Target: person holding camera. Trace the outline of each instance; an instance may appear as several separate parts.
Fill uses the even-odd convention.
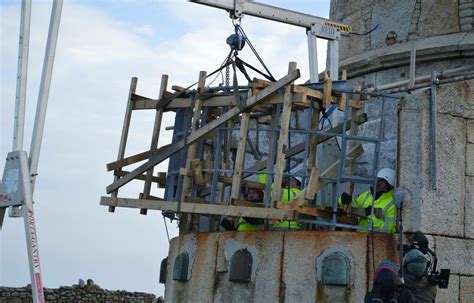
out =
[[[430,282],[428,274],[428,262],[427,256],[417,249],[411,249],[406,255],[404,259],[404,267],[403,276],[405,284],[408,288],[410,288],[416,299],[416,302],[425,303],[431,303],[435,302],[435,298],[437,293],[437,287]]]

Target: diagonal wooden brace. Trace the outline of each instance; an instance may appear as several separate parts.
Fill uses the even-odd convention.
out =
[[[265,101],[269,97],[283,87],[287,85],[300,77],[300,73],[298,69],[291,72],[276,82],[264,89],[256,95],[249,98],[246,103],[246,108],[243,110],[238,107],[234,107],[222,115],[217,119],[207,124],[189,135],[186,140],[182,140],[171,146],[165,150],[160,154],[152,156],[148,161],[135,169],[123,177],[109,185],[106,189],[107,193],[111,193],[128,183],[136,177],[152,168],[190,144],[201,138],[221,125],[246,110],[256,105]]]

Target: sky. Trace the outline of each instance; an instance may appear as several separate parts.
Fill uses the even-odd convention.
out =
[[[45,287],[53,288],[77,283],[79,278],[92,279],[103,288],[114,290],[143,291],[163,296],[165,287],[158,283],[160,261],[167,256],[169,245],[161,212],[149,211],[147,216],[139,215],[139,210],[118,208],[115,213],[108,213],[107,208],[99,205],[99,200],[114,177],[104,166],[116,159],[131,76],[138,77],[138,94],[152,98],[157,98],[162,73],[169,75],[169,85],[187,86],[197,80],[200,71],[212,71],[220,65],[229,51],[224,39],[234,31],[232,23],[225,11],[179,0],[64,0],[44,133],[34,196],[36,220],[43,281]],[[303,76],[296,82],[304,82],[309,78],[306,34],[304,29],[247,16],[240,23],[250,40],[277,80],[285,75],[290,61],[297,62]],[[13,124],[21,1],[1,0],[0,5],[0,167],[3,171],[5,155],[12,149]],[[52,0],[33,1],[32,8],[24,148],[29,154],[29,149],[49,23]],[[23,219],[6,217],[0,235],[0,285],[20,287],[30,283]],[[149,149],[155,111],[133,112],[126,157]],[[330,0],[263,1],[259,2],[327,18]],[[137,198],[143,186],[142,181],[133,181],[119,190],[119,197]],[[325,65],[325,40],[318,40],[319,72]],[[259,65],[247,47],[241,53],[241,58],[253,65]],[[173,134],[162,127],[159,146],[169,143]],[[173,239],[178,233],[176,223],[167,221],[169,236]],[[163,126],[173,126],[175,116],[168,112],[163,119]],[[163,197],[163,191],[153,187],[152,195]],[[155,171],[167,171],[165,162],[157,166]]]

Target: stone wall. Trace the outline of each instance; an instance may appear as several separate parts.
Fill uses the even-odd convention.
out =
[[[405,204],[404,215],[405,231],[412,232],[418,230],[433,235],[430,240],[439,258],[438,267],[451,269],[451,279],[449,291],[440,292],[439,300],[443,302],[467,302],[472,298],[474,278],[474,191],[474,162],[474,80],[458,82],[442,86],[437,91],[436,98],[437,108],[436,135],[437,155],[436,159],[437,181],[436,189],[432,187],[433,176],[431,147],[433,143],[431,137],[431,97],[428,91],[418,91],[406,96],[402,102],[400,116],[399,168],[401,185],[407,187],[412,193],[412,200]]]
[[[179,236],[171,240],[167,268],[165,295],[165,302],[330,302],[335,303],[362,302],[372,279],[372,251],[374,254],[375,264],[387,259],[397,262],[398,258],[396,247],[397,239],[395,235],[375,234],[373,240],[366,234],[357,232],[315,231],[283,232],[277,231],[258,231],[254,232],[234,232],[198,233]],[[322,281],[329,276],[328,272],[324,273],[326,258],[333,254],[344,255],[347,259],[347,284],[330,283]],[[231,281],[232,260],[236,252],[246,249],[252,257],[249,281]],[[183,271],[185,278],[178,280],[179,270],[181,264],[187,264]],[[177,255],[187,255],[185,263],[177,262]],[[334,274],[340,273],[333,262],[329,270]],[[238,263],[244,269],[247,265],[243,263]]]
[[[353,36],[341,39],[340,58],[343,60],[349,57],[386,46],[388,32],[396,32],[396,44],[437,36],[466,32],[474,30],[474,0],[444,0],[432,1],[410,0],[393,0],[389,1],[379,0],[350,1],[346,0],[332,0],[331,5],[330,19],[351,25],[354,32],[363,33],[368,31],[378,25],[377,29],[365,36]]]
[[[47,288],[43,288],[45,300],[46,302],[55,303],[60,303],[73,302],[77,303],[84,302],[104,302],[111,303],[122,302],[145,303],[157,303],[162,302],[162,298],[156,298],[155,294],[151,294],[140,292],[129,292],[122,290],[111,291],[102,289],[96,285],[85,285],[83,286],[76,285],[72,286],[62,286],[57,289]],[[11,303],[32,303],[31,285],[19,288],[9,287],[0,287],[0,302]]]

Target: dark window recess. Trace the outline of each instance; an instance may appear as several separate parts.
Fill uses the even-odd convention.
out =
[[[253,261],[251,253],[246,249],[241,249],[234,253],[230,261],[229,281],[236,282],[245,283],[250,282],[251,278],[252,267]]]
[[[334,252],[325,257],[322,263],[322,270],[321,283],[327,285],[334,285],[345,286],[349,285],[350,263],[349,259],[342,253],[338,252]]]
[[[174,263],[173,272],[173,280],[180,281],[187,281],[188,270],[189,262],[189,256],[187,252],[181,252],[176,258]]]
[[[168,256],[161,261],[160,269],[159,282],[160,283],[165,284],[166,282],[167,270],[168,260]]]

